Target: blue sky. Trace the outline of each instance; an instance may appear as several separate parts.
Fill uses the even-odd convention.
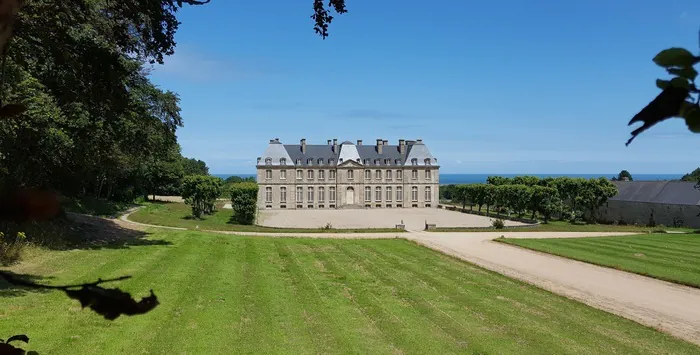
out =
[[[650,60],[659,50],[676,45],[698,51],[698,28],[700,24],[700,3],[696,0],[671,0],[663,2],[622,0],[552,1],[458,1],[347,0],[348,14],[337,16],[325,41],[312,32],[312,0],[229,1],[213,0],[210,4],[181,10],[176,53],[154,68],[152,78],[159,86],[179,93],[185,126],[177,133],[185,155],[206,161],[212,173],[253,173],[255,161],[272,137],[287,143],[296,143],[303,137],[310,143],[325,144],[327,139],[375,141],[422,138],[439,160],[442,173],[608,173],[626,169],[633,173],[685,173],[700,165],[696,153],[700,145],[700,136],[689,133],[681,119],[668,120],[637,138],[629,148],[624,145],[629,136],[628,120],[658,94],[653,80],[667,75]]]

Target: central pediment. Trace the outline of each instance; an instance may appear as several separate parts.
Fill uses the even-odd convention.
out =
[[[357,167],[361,167],[364,166],[360,163],[356,161],[352,160],[347,160],[340,163],[339,162],[338,167],[347,167],[352,168]]]

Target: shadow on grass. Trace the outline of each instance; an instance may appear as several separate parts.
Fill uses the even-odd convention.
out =
[[[28,241],[51,250],[96,249],[121,249],[137,246],[172,245],[169,241],[148,238],[149,232],[124,227],[114,220],[70,213],[64,218],[58,218],[52,221],[32,222],[20,224],[0,222],[0,230],[7,235],[14,235],[18,232],[25,232]]]
[[[28,293],[45,293],[50,292],[53,290],[45,289],[31,288],[22,286],[14,285],[6,281],[4,278],[0,277],[0,298],[9,297],[16,297],[23,296]],[[54,278],[30,274],[19,274],[6,270],[3,271],[13,275],[11,276],[27,281],[38,283],[45,283]]]

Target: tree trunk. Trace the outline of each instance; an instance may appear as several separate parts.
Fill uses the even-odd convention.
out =
[[[487,204],[486,207],[486,215],[489,216],[490,216],[490,205]]]
[[[534,220],[535,218],[536,210],[534,209],[533,208],[532,213],[531,219]]]

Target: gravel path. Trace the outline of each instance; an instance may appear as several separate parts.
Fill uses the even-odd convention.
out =
[[[555,293],[657,329],[693,343],[700,345],[700,290],[621,271],[528,250],[492,241],[502,235],[508,238],[551,238],[624,235],[631,233],[573,232],[508,232],[442,233],[430,232],[388,233],[316,233],[312,234],[290,233],[251,233],[210,231],[220,233],[240,235],[254,235],[276,237],[349,238],[404,238],[510,277],[532,284]],[[122,222],[131,223],[126,214],[122,218]],[[136,224],[140,229],[146,225]]]

